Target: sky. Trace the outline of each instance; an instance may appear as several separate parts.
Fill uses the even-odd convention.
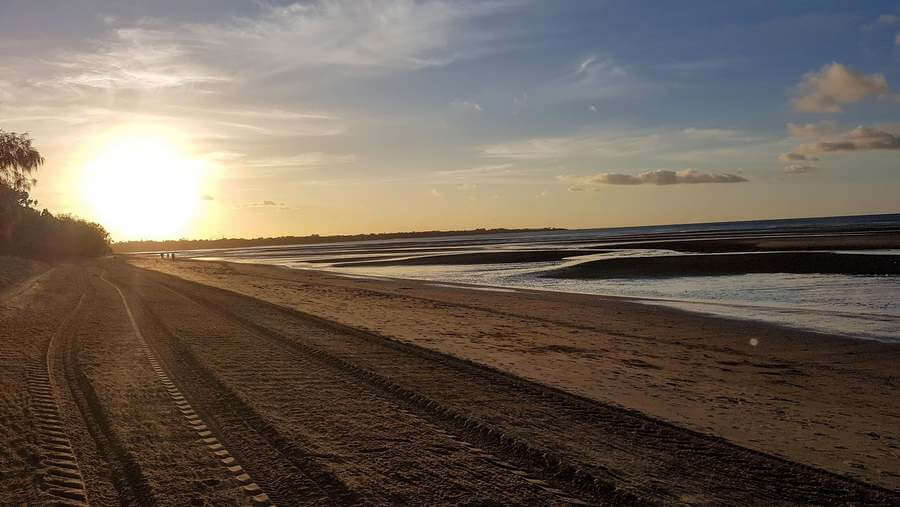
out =
[[[485,0],[475,1],[314,0],[301,2],[226,0],[45,0],[0,0],[0,130],[29,133],[46,160],[33,193],[41,206],[102,222],[116,240],[239,237],[501,227],[597,227],[900,212],[900,5],[895,2],[761,1],[705,2]]]

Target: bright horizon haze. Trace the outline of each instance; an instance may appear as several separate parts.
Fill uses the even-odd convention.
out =
[[[177,1],[9,0],[0,4],[0,130],[30,133],[46,160],[33,195],[54,213],[70,213],[103,223],[115,240],[278,236],[446,229],[549,227],[582,228],[900,212],[900,9],[895,2],[703,2],[681,3],[507,0],[469,1],[316,1],[294,2],[219,0]]]

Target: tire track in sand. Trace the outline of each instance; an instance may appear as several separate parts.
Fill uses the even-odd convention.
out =
[[[265,492],[251,479],[249,475],[219,440],[212,433],[201,418],[194,410],[173,381],[169,378],[147,343],[134,318],[132,311],[122,290],[114,283],[106,279],[104,271],[100,278],[117,291],[136,337],[154,372],[191,429],[196,432],[201,442],[214,457],[218,459],[236,481],[240,484],[243,491],[254,505],[273,505]]]
[[[815,468],[751,450],[629,411],[584,399],[556,389],[522,380],[494,369],[356,329],[241,294],[156,273],[151,279],[172,290],[169,284],[191,293],[198,303],[257,332],[294,345],[359,375],[410,402],[416,412],[434,416],[473,438],[475,443],[493,444],[575,486],[596,491],[599,497],[616,493],[621,484],[639,496],[665,500],[681,498],[699,492],[727,503],[769,494],[783,495],[798,503],[836,502],[890,502],[897,493]],[[520,407],[523,399],[553,415],[540,423],[551,430],[563,424],[558,434],[564,436],[578,429],[578,434],[590,436],[598,466],[558,444],[562,440],[544,429],[519,435],[517,419],[502,413],[506,399]],[[639,463],[635,470],[655,468],[666,474],[676,474],[681,482],[661,485],[641,483],[643,475],[617,477],[618,468],[606,468],[606,463],[621,463]],[[470,386],[458,390],[455,378],[473,376],[496,403],[496,407],[475,412],[467,409],[473,390]],[[336,336],[308,339],[317,335],[315,330],[286,325],[295,319],[357,339],[348,341],[346,347],[336,345]],[[425,367],[417,369],[414,361],[399,361],[399,357],[418,358]],[[456,393],[466,393],[464,402],[457,402]],[[450,373],[435,376],[451,366],[453,380]],[[267,318],[266,312],[285,317]],[[422,382],[422,378],[446,380]],[[449,386],[454,397],[443,391]],[[620,496],[614,502],[626,501]],[[607,456],[623,455],[622,459]],[[633,457],[624,456],[637,451]]]
[[[568,505],[588,505],[586,501],[576,497],[574,492],[589,492],[589,497],[597,493],[589,477],[581,471],[571,473],[575,477],[561,481],[575,487],[569,492],[553,487],[552,482],[559,482],[560,474],[541,473],[534,469],[528,471],[501,458],[496,452],[478,447],[468,441],[474,436],[476,440],[482,440],[476,429],[483,429],[499,440],[501,445],[481,445],[495,448],[498,452],[503,447],[527,447],[525,443],[513,439],[512,435],[483,427],[449,408],[440,406],[432,400],[406,390],[387,379],[320,350],[304,345],[240,317],[214,305],[209,305],[202,299],[196,299],[161,283],[156,283],[160,288],[189,303],[210,309],[260,338],[266,339],[276,346],[300,354],[329,368],[354,378],[360,386],[365,386],[379,393],[397,406],[397,412],[419,420],[420,427],[452,442],[486,464],[501,470],[556,497],[558,501]],[[639,500],[622,492],[601,491],[599,497],[629,503]],[[435,417],[440,424],[431,421]],[[187,350],[181,353],[191,354]]]
[[[36,417],[36,427],[40,440],[41,470],[41,482],[47,488],[46,493],[53,497],[55,503],[63,505],[89,505],[85,486],[76,455],[73,449],[61,417],[57,400],[54,391],[55,381],[53,377],[54,365],[54,350],[60,337],[83,306],[87,292],[83,292],[76,306],[64,319],[48,343],[43,360],[27,366],[27,382],[30,399],[30,410]]]

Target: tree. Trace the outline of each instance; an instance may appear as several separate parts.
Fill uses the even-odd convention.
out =
[[[0,130],[0,241],[8,245],[11,240],[13,229],[20,218],[20,211],[23,205],[30,204],[27,193],[36,181],[32,176],[33,172],[43,163],[44,159],[32,145],[28,134],[20,134]]]
[[[0,130],[0,255],[5,254],[49,260],[55,260],[106,255],[110,250],[109,235],[101,225],[67,215],[55,216],[45,209],[40,213],[35,209],[36,201],[30,198],[29,191],[36,182],[32,175],[45,160],[32,145],[30,137],[26,134],[9,133]]]
[[[18,134],[14,132],[6,132],[0,129],[0,183],[15,191],[29,191],[31,187],[36,181],[31,176],[34,171],[45,161],[38,151],[32,146],[32,142],[28,134]]]

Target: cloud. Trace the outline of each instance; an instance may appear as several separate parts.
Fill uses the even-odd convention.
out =
[[[693,159],[700,155],[718,155],[725,151],[735,154],[741,151],[734,149],[760,142],[762,138],[749,135],[741,130],[718,128],[683,128],[651,131],[632,135],[599,134],[565,137],[546,137],[506,142],[481,147],[482,157],[512,160],[543,160],[560,159],[572,156],[586,156],[625,157],[651,153],[669,153],[674,155],[667,157],[675,160],[681,154],[683,159]]]
[[[900,135],[879,128],[860,126],[839,136],[818,142],[799,146],[794,151],[804,153],[838,152],[872,150],[900,150]]]
[[[597,61],[597,57],[592,55],[581,62],[577,67],[575,74],[580,75],[586,74],[590,66]]]
[[[733,129],[709,128],[687,128],[682,130],[682,133],[686,136],[695,139],[720,140],[737,140],[754,139],[753,137],[747,136],[740,131]]]
[[[808,161],[816,161],[819,159],[802,153],[792,152],[788,153],[784,153],[778,156],[778,159],[783,162]]]
[[[534,103],[549,104],[567,103],[587,101],[593,102],[614,97],[626,96],[644,92],[650,88],[650,84],[642,80],[629,68],[620,64],[611,57],[592,55],[577,62],[565,72],[531,92]]]
[[[895,15],[891,14],[881,15],[878,19],[878,23],[881,24],[887,25],[900,24],[900,16]]]
[[[555,137],[537,138],[485,146],[481,149],[483,157],[516,160],[542,160],[557,159],[575,155],[627,156],[663,148],[663,135],[655,133],[645,135],[623,136],[608,136],[596,135],[576,137]]]
[[[457,99],[451,102],[451,106],[455,109],[463,111],[476,112],[482,112],[483,110],[482,106],[476,102],[466,101]]]
[[[280,110],[303,106],[289,103],[302,95],[306,103],[319,90],[332,91],[335,83],[346,83],[357,79],[445,65],[504,51],[522,42],[510,29],[482,30],[479,26],[515,12],[526,0],[492,0],[464,4],[448,0],[311,0],[280,7],[269,1],[249,2],[244,16],[224,15],[213,21],[183,21],[148,17],[133,21],[110,17],[96,32],[78,39],[62,50],[41,44],[26,57],[7,51],[0,39],[0,99],[5,103],[4,117],[17,116],[6,107],[8,102],[17,111],[23,104],[47,106],[49,112],[41,113],[48,122],[63,116],[80,125],[92,121],[109,124],[127,111],[145,110],[170,115],[191,125],[177,125],[187,131],[200,122],[243,137],[248,133],[264,135],[332,135],[343,132],[345,125],[332,115]],[[106,109],[105,119],[83,113],[91,105]]]
[[[263,200],[261,201],[238,205],[237,208],[246,208],[251,209],[255,208],[260,209],[268,209],[289,210],[294,208],[288,207],[286,203],[269,200]]]
[[[203,194],[205,195],[202,195],[201,199],[207,201],[213,201],[214,199],[214,197],[208,194]]]
[[[820,169],[815,166],[799,164],[790,164],[784,168],[784,173],[793,175],[806,174],[816,172]]]
[[[832,133],[836,127],[836,122],[827,120],[816,123],[801,124],[787,123],[786,126],[789,133],[792,137],[820,137]]]
[[[435,184],[455,184],[460,188],[477,186],[479,184],[531,184],[547,181],[549,168],[543,167],[527,167],[517,166],[512,163],[498,163],[458,169],[451,169],[435,171],[425,177],[427,182]]]
[[[570,185],[570,190],[577,191],[588,189],[597,189],[606,185],[639,185],[648,184],[664,186],[686,184],[721,183],[738,183],[749,181],[738,175],[727,173],[706,173],[691,169],[676,171],[661,169],[644,171],[637,175],[607,172],[588,176],[560,176],[560,180]]]
[[[308,152],[285,156],[272,157],[246,158],[242,157],[231,163],[247,168],[312,168],[327,167],[337,165],[350,164],[356,162],[356,156],[352,154],[333,154],[317,152]]]
[[[429,192],[429,194],[433,197],[438,198],[442,197],[442,193],[436,189],[434,188],[432,188]]]
[[[895,38],[895,45],[896,45],[900,46],[900,33],[898,33]]]
[[[467,21],[510,12],[522,2],[497,0],[464,5],[447,1],[382,0],[350,1],[319,0],[280,6],[260,2],[260,9],[254,16],[230,17],[218,23],[174,23],[159,19],[145,19],[133,25],[114,29],[91,52],[71,53],[57,64],[70,70],[59,82],[87,86],[138,86],[142,87],[177,86],[193,83],[242,80],[273,73],[282,74],[304,68],[334,66],[362,69],[416,69],[442,65],[497,50],[498,31],[470,31]]]
[[[842,105],[861,101],[869,96],[883,96],[889,92],[887,80],[883,74],[874,74],[864,75],[838,63],[832,63],[823,67],[819,72],[811,72],[806,74],[796,88],[796,95],[792,102],[794,109],[798,111],[807,112],[834,113],[841,112]]]
[[[76,94],[87,89],[106,90],[155,90],[168,88],[197,87],[204,88],[208,85],[227,82],[232,79],[228,74],[192,61],[186,49],[171,39],[166,39],[167,33],[158,29],[139,27],[113,29],[106,39],[96,42],[94,47],[87,51],[64,51],[47,61],[54,71],[53,76],[31,82],[38,88],[51,88]]]
[[[513,173],[512,169],[515,165],[511,163],[505,163],[499,164],[484,165],[470,168],[436,171],[436,174],[444,176],[466,176],[489,175],[504,175]]]
[[[570,138],[537,138],[526,140],[485,146],[480,149],[484,157],[518,160],[539,160],[559,158],[570,155],[578,141]]]

